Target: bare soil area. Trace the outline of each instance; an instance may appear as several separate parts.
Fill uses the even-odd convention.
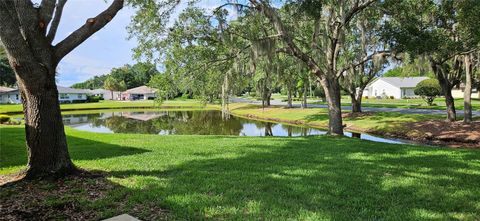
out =
[[[453,147],[465,147],[480,148],[480,121],[477,121],[470,124],[465,124],[462,122],[449,122],[441,120],[433,120],[429,121],[419,122],[405,124],[404,127],[407,130],[404,136],[409,139],[424,141],[428,143],[445,145]]]

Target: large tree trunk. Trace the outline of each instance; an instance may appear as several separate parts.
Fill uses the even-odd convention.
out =
[[[59,105],[58,93],[55,81],[55,67],[47,69],[38,69],[30,73],[29,77],[33,75],[39,76],[36,80],[28,79],[23,79],[19,76],[28,76],[24,73],[17,73],[17,78],[22,99],[25,119],[26,140],[28,153],[28,163],[26,173],[26,178],[49,177],[60,177],[72,173],[76,170],[69,156],[64,128]]]
[[[271,105],[271,96],[272,94],[269,89],[266,95],[266,105],[269,106]]]
[[[471,123],[472,121],[472,107],[471,103],[472,85],[472,65],[471,56],[466,54],[465,59],[465,69],[466,77],[464,93],[464,123]]]
[[[292,102],[292,86],[291,88],[290,84],[288,84],[287,89],[287,95],[288,97],[287,102],[287,106],[288,108],[292,108],[293,107]]]
[[[446,107],[447,115],[447,120],[451,122],[457,121],[456,120],[456,112],[454,103],[454,99],[451,91],[453,87],[451,85],[449,81],[445,76],[441,67],[439,67],[436,63],[432,62],[432,69],[436,76],[437,80],[438,80],[444,94],[445,98]]]
[[[340,86],[338,80],[326,78],[322,78],[321,83],[326,95],[327,103],[328,101],[329,119],[329,128],[328,133],[334,135],[343,135],[343,125],[341,109],[341,99]]]
[[[359,99],[358,100],[356,96],[351,94],[351,96],[350,94],[351,98],[352,112],[354,113],[358,113],[362,112],[361,107],[361,98]]]
[[[301,105],[301,108],[307,108],[307,95],[308,91],[307,88],[306,83],[304,84],[303,93]]]
[[[28,154],[28,163],[26,173],[26,178],[63,176],[76,170],[69,156],[64,128],[62,120],[58,98],[58,93],[55,81],[56,67],[63,57],[69,53],[112,20],[124,4],[124,0],[113,0],[109,7],[88,21],[54,46],[51,44],[55,38],[66,0],[56,1],[52,0],[39,2],[35,4],[31,1],[24,1],[3,1],[0,5],[0,40],[5,47],[10,64],[15,71],[24,109],[26,138]]]
[[[452,95],[451,89],[444,88],[443,90],[445,90],[444,93],[446,105],[447,111],[447,120],[451,122],[457,121],[456,120],[456,112],[455,108],[454,99]]]
[[[354,94],[350,94],[352,102],[352,112],[355,113],[361,113],[362,111],[362,102],[363,92],[364,88],[360,88],[357,92],[355,87],[355,92]]]

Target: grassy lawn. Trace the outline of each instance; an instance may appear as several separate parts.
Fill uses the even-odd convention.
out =
[[[96,103],[87,103],[65,104],[60,104],[62,111],[75,110],[103,109],[133,108],[152,108],[158,105],[151,100],[145,101],[115,101],[106,100]],[[195,108],[204,107],[204,104],[203,104],[197,100],[179,100],[167,101],[162,103],[161,107],[165,108],[170,107],[193,107]],[[0,114],[5,113],[17,113],[22,112],[22,104],[2,104],[0,107]]]
[[[434,106],[427,106],[423,99],[375,99],[369,98],[371,99],[362,99],[362,107],[376,107],[399,108],[424,109],[430,109],[445,110],[446,106],[445,105],[445,98],[436,98],[434,102]],[[462,109],[465,108],[463,104],[464,100],[460,98],[455,100],[455,105],[456,109]],[[480,99],[472,99],[472,108],[475,110],[480,110]],[[351,98],[343,96],[342,99],[342,105],[351,105]],[[326,104],[325,102],[321,102],[317,99],[312,101],[313,104]]]
[[[446,107],[444,98],[436,98],[434,102],[434,106],[428,106],[423,99],[379,99],[371,98],[367,99],[363,98],[362,101],[362,107],[377,107],[396,108],[419,109],[429,109],[444,110]],[[309,97],[306,101],[310,104],[327,104],[326,102],[322,102],[319,98],[315,97]],[[476,98],[472,98],[472,109],[480,111],[480,99]],[[351,106],[351,100],[349,96],[342,96],[341,102],[343,106]],[[463,109],[464,107],[463,102],[465,101],[461,98],[457,98],[455,101],[455,107],[458,109]],[[272,99],[282,101],[287,99],[287,95],[276,94],[272,94]],[[241,97],[251,99],[257,99],[252,97],[246,96]],[[296,104],[300,104],[300,101],[292,101]]]
[[[328,113],[326,109],[310,108],[305,109],[295,108],[289,109],[281,107],[272,107],[263,109],[257,105],[245,104],[233,104],[230,106],[233,114],[246,117],[264,119],[273,121],[297,124],[303,124],[308,126],[324,128],[328,126]],[[384,133],[392,131],[407,130],[407,128],[402,128],[402,124],[407,123],[429,120],[444,119],[444,115],[403,114],[395,112],[381,112],[370,115],[355,117],[344,117],[344,122],[347,126],[347,129],[368,132],[380,132]]]
[[[45,208],[62,208],[75,203],[75,210],[93,210],[97,219],[127,213],[146,220],[152,212],[146,208],[166,209],[173,220],[199,220],[204,219],[227,220],[434,220],[477,220],[480,215],[480,152],[473,150],[460,150],[377,143],[353,139],[326,136],[289,138],[208,136],[168,136],[113,134],[98,134],[79,131],[66,128],[71,156],[76,164],[84,169],[105,171],[107,175],[106,181],[115,187],[92,201],[83,189],[67,189],[59,196],[52,196],[44,200]],[[22,168],[26,161],[23,129],[18,126],[1,126],[0,131],[0,173],[10,173]],[[16,195],[15,189],[4,188],[0,193],[0,198],[5,199]],[[45,183],[38,187],[54,192],[57,186]],[[67,186],[76,184],[67,182]]]

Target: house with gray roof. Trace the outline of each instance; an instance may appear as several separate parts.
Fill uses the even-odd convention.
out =
[[[67,87],[59,86],[57,84],[57,88],[59,95],[58,100],[59,98],[60,103],[65,103],[86,102],[87,98],[88,90],[80,89],[76,89]],[[0,90],[0,103],[6,104],[10,103],[11,104],[17,104],[21,103],[21,98],[19,94],[19,89],[1,87]]]
[[[89,90],[89,94],[91,95],[100,97],[104,99],[105,100],[120,100],[121,98],[121,92],[119,91],[114,91],[103,89],[92,89],[94,90]]]
[[[156,90],[152,88],[145,86],[139,86],[141,87],[132,88],[122,93],[122,100],[148,100],[155,99],[156,95]]]
[[[21,100],[18,91],[18,89],[0,86],[0,104],[5,104],[9,103],[16,104],[21,103]]]
[[[364,96],[373,97],[383,98],[388,97],[393,97],[396,99],[408,98],[412,98],[419,97],[413,92],[418,83],[424,80],[428,79],[428,77],[379,77],[374,80],[369,84],[367,86],[364,91]]]

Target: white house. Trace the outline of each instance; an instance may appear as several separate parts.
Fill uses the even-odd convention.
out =
[[[21,103],[21,99],[18,92],[18,89],[10,88],[8,87],[4,87],[0,86],[0,103],[7,104],[5,103],[16,104]]]
[[[122,100],[148,100],[156,98],[156,90],[152,88],[145,86],[139,86],[141,87],[132,88],[122,93]]]
[[[60,103],[64,103],[85,102],[87,99],[88,90],[79,89],[75,89],[66,87],[58,86],[57,84],[57,88],[59,95],[58,100],[59,98]],[[10,89],[6,88],[0,90],[0,103],[9,103],[16,104],[21,103],[21,98],[19,94],[19,90],[17,89]],[[6,91],[1,91],[4,90]]]
[[[113,91],[113,98],[112,95],[112,91],[104,89],[95,89],[89,91],[90,95],[97,96],[101,97],[106,100],[120,100],[121,98],[121,92],[117,91]]]
[[[59,99],[60,103],[68,103],[81,102],[85,102],[87,99],[88,90],[82,89],[77,89],[66,87],[58,86],[57,84],[57,88],[59,95]]]
[[[455,98],[464,98],[465,86],[463,83],[458,86],[460,87],[456,87],[452,89],[452,96]],[[479,88],[473,87],[472,89],[472,93],[471,97],[474,98],[479,98],[480,100],[480,92]]]
[[[395,99],[408,98],[419,97],[414,94],[414,89],[418,83],[429,78],[427,77],[379,77],[374,80],[369,84],[367,86],[364,91],[364,96],[373,97],[394,97]]]

